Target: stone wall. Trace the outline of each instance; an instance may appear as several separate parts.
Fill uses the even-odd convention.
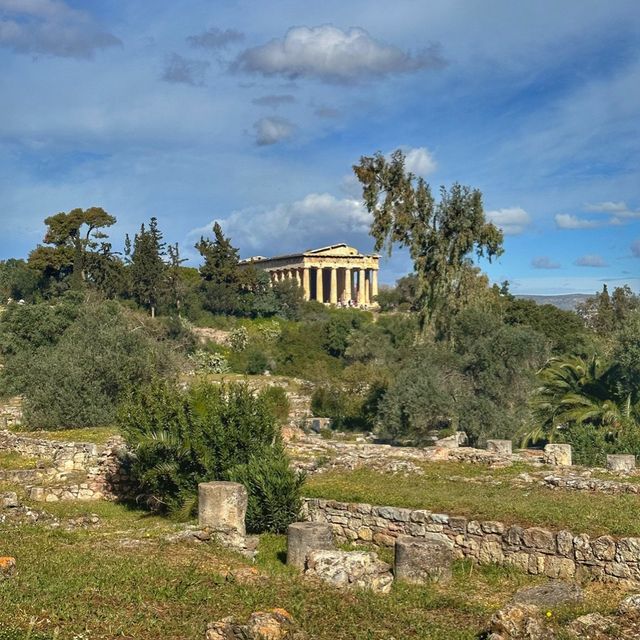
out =
[[[609,536],[591,537],[586,534],[577,534],[567,531],[552,531],[537,527],[526,528],[495,521],[480,521],[428,511],[311,499],[306,499],[303,513],[305,520],[330,523],[337,541],[373,544],[379,546],[392,546],[399,535],[409,535],[420,538],[429,533],[442,533],[454,543],[454,555],[459,558],[470,558],[482,564],[496,564],[515,567],[530,574],[543,574],[552,578],[622,582],[640,584],[640,538],[627,538],[615,539]]]

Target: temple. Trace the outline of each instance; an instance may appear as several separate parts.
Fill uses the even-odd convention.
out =
[[[314,300],[327,304],[347,306],[373,306],[378,292],[379,255],[361,255],[357,249],[342,243],[300,253],[267,258],[260,256],[241,261],[241,265],[253,265],[269,273],[273,283],[288,279],[295,279],[302,288],[306,300]]]

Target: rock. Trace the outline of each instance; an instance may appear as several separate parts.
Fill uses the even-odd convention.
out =
[[[15,557],[5,556],[0,556],[0,578],[4,579],[12,577],[16,574],[17,570],[17,565]]]
[[[640,594],[634,594],[625,598],[620,604],[617,612],[621,615],[631,617],[640,617]]]
[[[269,611],[253,613],[246,624],[239,624],[230,617],[207,625],[206,640],[307,640],[307,636],[298,628],[290,614],[283,609],[274,609]]]
[[[543,459],[545,464],[557,466],[572,466],[572,452],[571,445],[565,444],[547,444],[544,449]]]
[[[636,462],[635,455],[627,454],[608,454],[606,458],[606,465],[607,469],[616,472],[626,472],[633,471],[636,467]]]
[[[555,538],[554,534],[544,529],[537,527],[532,527],[524,530],[522,538],[525,546],[539,550],[544,552],[555,553],[556,549]]]
[[[328,550],[334,547],[332,532],[330,525],[324,523],[314,522],[297,522],[289,525],[287,533],[287,564],[292,565],[304,571],[308,552],[314,550]]]
[[[613,618],[604,616],[598,613],[591,613],[580,617],[575,620],[567,627],[567,631],[570,637],[577,638],[581,640],[609,640],[620,637],[617,631],[617,624]]]
[[[545,624],[544,618],[538,607],[530,604],[510,604],[494,614],[490,622],[489,637],[495,640],[551,640],[555,637]]]
[[[16,492],[5,492],[0,495],[0,508],[16,508],[20,506],[20,503]]]
[[[400,536],[396,539],[395,548],[395,555],[394,572],[396,579],[415,584],[422,584],[429,581],[449,582],[452,578],[453,544],[444,534],[428,533],[422,538],[416,538],[409,536]]]
[[[542,585],[531,587],[523,588],[517,591],[511,600],[515,603],[533,605],[543,608],[551,608],[568,604],[575,604],[583,602],[584,596],[582,589],[578,584],[554,580]]]
[[[492,439],[487,441],[486,445],[487,451],[503,456],[512,456],[512,440],[500,440]]]
[[[368,589],[383,593],[389,593],[393,580],[390,565],[379,560],[377,554],[373,552],[351,551],[319,550],[308,553],[305,575],[314,576],[337,587]]]

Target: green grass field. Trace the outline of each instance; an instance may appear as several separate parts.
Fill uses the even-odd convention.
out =
[[[485,520],[497,520],[529,526],[543,526],[559,529],[568,529],[576,533],[607,534],[622,536],[640,536],[640,521],[637,516],[640,509],[640,496],[627,494],[618,496],[576,491],[566,491],[537,486],[516,487],[508,480],[524,469],[518,466],[488,470],[480,465],[448,463],[431,463],[423,466],[425,476],[391,476],[364,469],[348,472],[330,472],[310,477],[305,488],[305,496],[331,499],[341,501],[424,509]],[[452,479],[452,475],[471,478],[488,474],[499,483],[475,483]]]
[[[251,571],[248,578],[228,576],[229,571],[250,567],[248,560],[210,543],[167,543],[163,537],[179,526],[170,521],[106,502],[86,505],[58,503],[50,508],[58,517],[72,517],[95,512],[103,519],[99,529],[70,531],[32,526],[2,529],[2,553],[17,557],[19,575],[2,583],[0,590],[0,638],[27,639],[27,629],[33,628],[32,640],[50,638],[103,640],[117,638],[143,640],[162,639],[202,640],[207,623],[230,615],[242,618],[259,609],[285,607],[314,640],[384,640],[395,639],[472,640],[484,628],[491,613],[505,603],[518,587],[541,580],[512,570],[489,567],[479,568],[465,562],[456,564],[454,581],[448,586],[432,585],[422,587],[395,585],[389,596],[360,592],[344,592],[305,580],[283,563],[286,544],[284,536],[262,536],[255,576]],[[580,609],[611,611],[622,595],[618,589],[593,587],[589,592],[588,603]]]

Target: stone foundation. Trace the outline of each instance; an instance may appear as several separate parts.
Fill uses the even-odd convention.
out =
[[[640,538],[622,538],[617,540],[609,536],[591,537],[586,534],[574,534],[568,531],[551,531],[537,527],[525,528],[496,521],[480,521],[422,510],[416,510],[356,503],[345,503],[316,499],[306,499],[304,507],[304,516],[308,521],[330,523],[336,542],[372,543],[379,546],[392,547],[399,535],[407,535],[424,539],[430,534],[437,533],[445,536],[452,542],[454,558],[471,558],[481,564],[495,564],[515,567],[530,574],[543,574],[552,578],[623,582],[640,585]]]

